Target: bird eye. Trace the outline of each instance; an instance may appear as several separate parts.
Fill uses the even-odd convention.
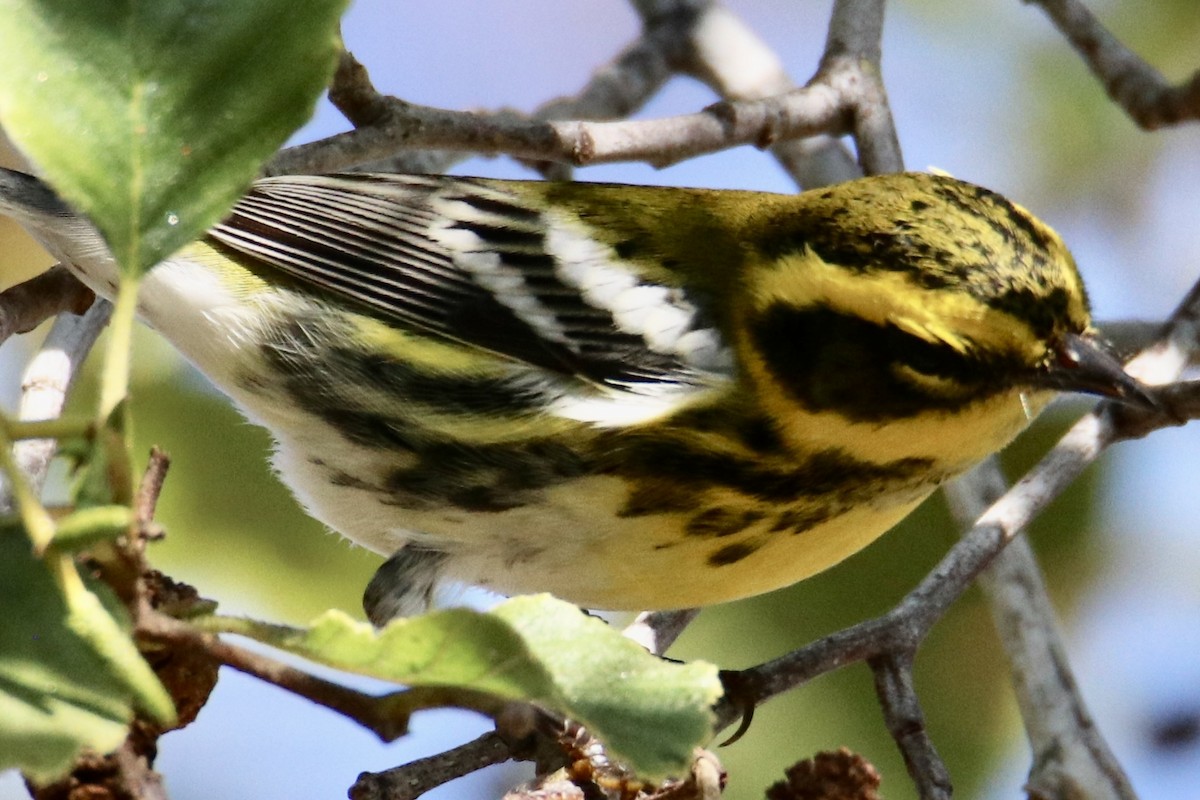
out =
[[[918,372],[932,376],[939,375],[947,371],[944,357],[932,347],[927,345],[914,347],[906,353],[902,359],[904,365]]]
[[[891,339],[891,372],[897,380],[927,396],[946,398],[962,397],[973,392],[978,384],[977,367],[971,358],[947,345],[934,344],[902,331],[895,331]]]
[[[918,337],[898,329],[891,329],[889,339],[889,353],[892,363],[931,377],[951,377],[961,373],[966,358],[948,345],[931,343]]]

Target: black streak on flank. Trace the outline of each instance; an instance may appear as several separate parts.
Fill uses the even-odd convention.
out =
[[[796,503],[808,498],[821,498],[824,503],[838,499],[847,502],[867,499],[884,490],[921,481],[931,466],[929,459],[911,458],[880,464],[858,460],[839,450],[823,450],[782,459],[769,460],[726,452],[714,452],[700,444],[681,440],[626,435],[610,457],[597,469],[602,473],[626,477],[635,485],[648,481],[658,486],[692,487],[697,504],[709,488],[727,488],[765,504]],[[715,535],[714,531],[739,529],[755,521],[714,508],[699,514],[693,524],[702,535]],[[678,495],[665,507],[648,502],[648,497],[636,504],[637,493],[622,511],[624,517],[678,510],[685,498]]]
[[[695,508],[699,500],[696,487],[683,482],[647,477],[630,487],[628,496],[624,505],[618,512],[619,517],[637,517],[657,514],[689,511]]]
[[[519,443],[476,445],[443,441],[423,442],[416,447],[417,464],[391,471],[382,490],[387,494],[387,502],[406,508],[422,508],[452,506],[470,511],[495,513],[535,502],[537,491],[575,478],[587,473],[587,462],[573,449],[565,445],[544,440],[533,440]]]
[[[335,429],[349,441],[367,447],[384,450],[412,450],[414,446],[414,439],[407,428],[407,420],[365,411],[340,408],[320,408],[317,412],[321,419]]]
[[[803,509],[788,509],[779,514],[769,532],[776,533],[788,530],[794,535],[803,533],[830,518],[837,515],[845,505],[840,503]]]
[[[703,406],[679,412],[676,417],[681,427],[698,432],[722,434],[726,437],[739,443],[753,453],[764,456],[787,455],[785,445],[771,420],[761,413],[733,414],[726,408],[715,406]]]
[[[388,395],[435,407],[440,411],[459,414],[512,415],[537,412],[543,408],[547,399],[540,391],[504,378],[471,376],[451,373],[438,373],[414,367],[410,363],[376,352],[334,347],[330,349],[330,362],[344,365],[349,380],[358,385],[368,385]]]
[[[750,543],[734,543],[721,547],[708,556],[708,564],[715,567],[730,565],[738,562],[751,555],[758,550],[758,546]]]
[[[721,508],[707,508],[689,519],[685,527],[686,536],[720,538],[740,533],[763,518],[764,513],[754,510],[735,511]]]

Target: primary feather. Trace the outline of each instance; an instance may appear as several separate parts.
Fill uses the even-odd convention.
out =
[[[330,294],[359,304],[408,330],[477,347],[544,369],[600,383],[645,392],[703,380],[696,371],[719,363],[713,332],[703,329],[698,310],[679,287],[666,286],[613,263],[607,249],[587,238],[585,232],[521,202],[523,198],[479,180],[363,175],[359,176],[286,178],[261,181],[210,234],[214,240]]]

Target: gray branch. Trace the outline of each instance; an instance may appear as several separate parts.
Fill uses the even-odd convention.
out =
[[[1041,7],[1084,60],[1088,67],[1101,82],[1110,98],[1122,108],[1141,128],[1149,130],[1200,119],[1200,69],[1178,86],[1171,86],[1159,72],[1128,48],[1101,24],[1088,8],[1077,0],[1024,0],[1024,2]]]

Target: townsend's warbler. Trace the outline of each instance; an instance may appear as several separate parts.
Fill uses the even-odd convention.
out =
[[[887,174],[792,196],[747,192],[367,174],[262,179],[211,234],[151,270],[142,287],[140,314],[279,442],[274,466],[313,515],[354,541],[390,557],[367,589],[366,607],[376,622],[423,607],[437,581],[448,578],[507,592],[549,591],[585,606],[614,609],[670,608],[718,603],[788,585],[836,563],[888,530],[940,484],[1006,444],[1059,389],[1145,400],[1137,385],[1096,341],[1080,276],[1058,235],[1019,206],[988,190],[937,174]],[[100,295],[112,295],[117,270],[95,232],[34,178],[0,172],[0,210],[13,215]]]

